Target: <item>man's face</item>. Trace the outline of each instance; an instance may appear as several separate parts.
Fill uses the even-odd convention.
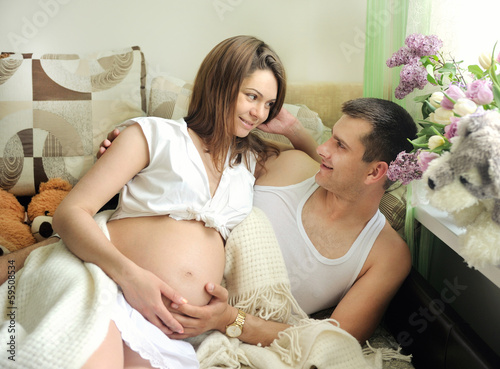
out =
[[[326,142],[318,147],[317,150],[322,159],[320,169],[316,176],[316,182],[322,187],[340,196],[345,196],[351,193],[354,195],[360,190],[366,178],[369,168],[369,164],[362,161],[365,150],[365,148],[360,139],[370,133],[372,129],[371,124],[364,120],[343,115],[337,122],[332,129],[332,137]]]

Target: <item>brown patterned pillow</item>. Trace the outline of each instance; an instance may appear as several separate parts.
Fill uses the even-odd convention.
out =
[[[54,177],[62,177],[74,185],[92,165],[100,142],[113,127],[127,119],[145,115],[146,104],[145,89],[145,61],[139,46],[125,49],[85,55],[65,54],[46,54],[42,55],[11,53],[3,53],[0,62],[0,187],[20,196],[35,194],[40,183]]]

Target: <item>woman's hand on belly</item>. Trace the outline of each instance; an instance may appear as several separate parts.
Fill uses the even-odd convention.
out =
[[[136,265],[125,280],[119,284],[128,303],[137,310],[149,321],[156,326],[166,334],[170,334],[174,332],[183,333],[184,331],[183,327],[172,315],[166,307],[162,299],[164,297],[181,306],[188,302],[182,296],[154,274]]]

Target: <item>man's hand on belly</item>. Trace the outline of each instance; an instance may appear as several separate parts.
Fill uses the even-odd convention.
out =
[[[123,291],[125,298],[130,305],[138,311],[149,321],[156,326],[166,334],[171,334],[174,332],[183,333],[185,328],[176,320],[168,310],[163,302],[162,295],[179,306],[186,304],[187,300],[182,297],[173,289],[154,274],[144,269],[137,266],[125,280],[118,283]]]
[[[179,313],[172,312],[173,316],[184,328],[184,334],[177,333],[167,334],[171,339],[182,339],[196,336],[205,332],[213,329],[225,332],[226,325],[230,324],[234,319],[232,308],[228,303],[228,293],[226,289],[219,285],[215,285],[209,282],[205,287],[206,291],[213,296],[208,304],[204,306],[196,306],[188,304],[180,304],[172,303],[171,307]]]

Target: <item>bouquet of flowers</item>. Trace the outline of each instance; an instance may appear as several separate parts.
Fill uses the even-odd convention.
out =
[[[427,36],[419,34],[412,34],[406,38],[404,47],[400,48],[386,63],[389,68],[403,65],[400,74],[400,82],[395,91],[396,98],[403,99],[416,88],[422,89],[429,83],[436,86],[436,91],[416,97],[415,101],[422,103],[422,112],[423,120],[416,121],[421,127],[416,139],[411,141],[414,149],[411,153],[401,152],[391,164],[388,173],[388,178],[393,181],[399,181],[406,184],[416,179],[420,179],[429,162],[451,148],[460,118],[470,114],[482,114],[485,110],[496,109],[500,108],[500,75],[496,74],[500,60],[500,53],[494,59],[495,47],[490,55],[484,53],[479,56],[479,65],[469,65],[466,69],[461,66],[461,61],[456,61],[452,58],[448,61],[439,50],[444,44],[436,35]]]

